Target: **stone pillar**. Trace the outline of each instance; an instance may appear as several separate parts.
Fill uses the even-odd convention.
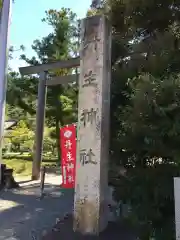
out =
[[[174,194],[175,210],[175,219],[176,235],[176,240],[179,240],[180,238],[180,179],[179,177],[175,177],[177,178],[174,178]]]
[[[108,183],[108,169],[109,147],[109,121],[110,99],[111,60],[111,29],[107,19],[103,16],[94,16],[82,20],[81,31],[80,66],[79,93],[78,120],[77,153],[76,175],[75,186],[74,211],[74,230],[86,234],[97,235],[106,228],[108,221],[108,205],[107,201]]]

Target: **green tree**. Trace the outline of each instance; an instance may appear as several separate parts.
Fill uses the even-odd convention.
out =
[[[60,11],[50,10],[46,12],[46,16],[43,20],[46,24],[50,25],[53,29],[52,33],[40,40],[35,40],[32,48],[37,54],[38,58],[33,57],[32,59],[28,59],[25,55],[20,56],[28,63],[34,65],[41,63],[54,62],[52,61],[68,59],[75,55],[77,56],[78,40],[78,22],[74,13],[69,9],[62,8]],[[59,127],[76,121],[77,101],[77,92],[76,85],[73,87],[64,88],[63,86],[59,85],[48,89],[47,98],[46,118],[46,122],[49,127],[55,127],[56,129],[57,152],[60,160],[60,158]],[[60,70],[50,72],[51,75],[66,75],[72,73],[72,69],[58,69]]]
[[[7,93],[7,114],[9,118],[17,119],[21,119],[28,120],[29,116],[34,116],[36,112],[36,105],[37,91],[37,87],[38,79],[34,77],[25,77],[21,78],[18,74],[18,73],[13,72],[9,72],[8,76]]]
[[[126,176],[117,182],[121,186],[116,188],[116,197],[129,202],[132,207],[132,214],[136,222],[140,227],[140,237],[144,240],[154,237],[154,239],[174,239],[174,235],[173,184],[173,176],[179,175],[179,151],[178,147],[179,141],[179,124],[178,105],[180,97],[179,94],[179,74],[180,70],[179,65],[180,56],[179,45],[179,32],[180,2],[169,0],[148,1],[144,0],[140,1],[126,0],[122,1],[116,0],[103,1],[103,6],[100,10],[106,14],[112,25],[113,38],[112,51],[112,84],[111,107],[111,164],[115,162],[118,165],[126,166],[127,172]]]
[[[9,133],[8,138],[9,138],[12,145],[13,150],[18,152],[27,151],[33,152],[32,151],[33,144],[34,138],[34,132],[29,129],[25,121],[21,120],[20,122],[19,120],[17,127]]]

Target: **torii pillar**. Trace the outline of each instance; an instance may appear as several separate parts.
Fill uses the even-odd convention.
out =
[[[82,20],[81,31],[80,65],[79,94],[78,119],[77,154],[76,174],[75,185],[74,210],[74,230],[83,234],[97,235],[106,228],[108,221],[108,204],[107,200],[108,184],[108,171],[109,149],[109,123],[110,101],[111,58],[111,28],[107,19],[103,16],[93,16]]]

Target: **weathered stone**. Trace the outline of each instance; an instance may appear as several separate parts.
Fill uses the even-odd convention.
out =
[[[13,173],[13,169],[9,169],[5,167],[7,166],[4,164],[2,164],[1,167],[2,174],[1,177],[2,177],[1,182],[0,189],[5,187],[6,189],[17,188],[19,187],[18,183],[14,180]]]
[[[106,18],[103,16],[94,16],[82,20],[81,35],[80,62],[79,97],[78,116],[77,158],[76,177],[74,207],[74,230],[86,234],[91,234],[96,235],[107,227],[108,219],[108,204],[107,200],[108,184],[108,166],[109,144],[109,120],[110,98],[111,52],[111,29]]]
[[[175,177],[174,180],[174,192],[175,208],[175,218],[176,234],[176,240],[179,240],[180,238],[180,205],[179,207],[180,199],[180,179],[179,177]]]

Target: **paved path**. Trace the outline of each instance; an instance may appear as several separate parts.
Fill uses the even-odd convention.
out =
[[[21,188],[19,190],[15,190],[1,191],[0,194],[0,240],[32,240],[39,239],[46,231],[50,230],[59,218],[61,219],[67,213],[72,211],[73,192],[70,190],[62,190],[58,185],[61,181],[61,177],[50,175],[46,178],[45,188],[45,192],[47,195],[41,201],[39,198],[40,194],[39,189],[39,181],[34,182],[28,181],[21,184]]]

